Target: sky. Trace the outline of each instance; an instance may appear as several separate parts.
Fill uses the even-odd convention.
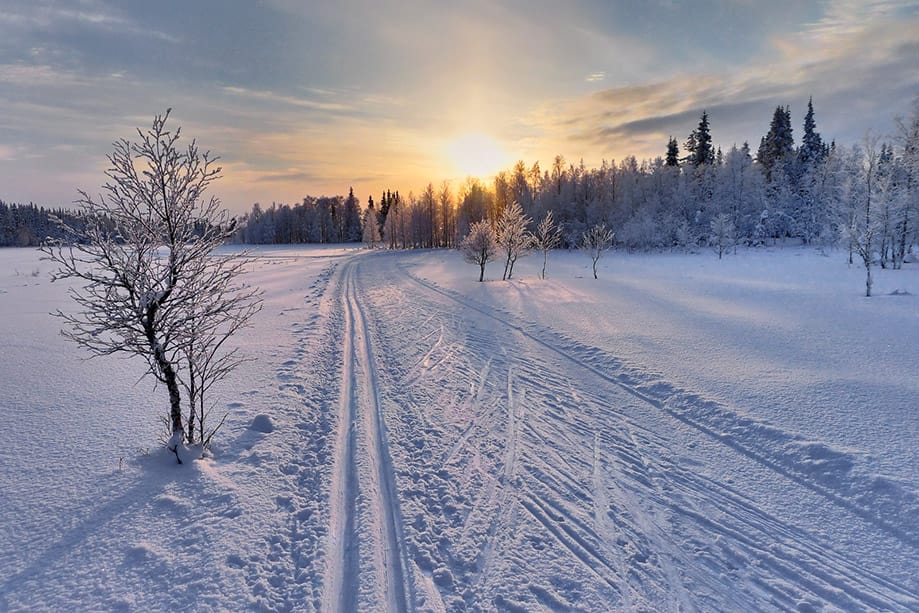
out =
[[[707,109],[715,145],[758,144],[777,105],[789,105],[797,143],[808,98],[813,97],[818,129],[825,139],[852,145],[869,131],[883,136],[895,132],[894,116],[907,114],[919,92],[919,0],[565,0],[346,0],[330,1],[284,0],[2,0],[0,26],[0,200],[59,207],[73,202],[79,189],[97,193],[113,143],[151,125],[153,117],[171,107],[170,124],[221,158],[223,177],[211,189],[237,214],[257,203],[297,203],[306,195],[343,194],[351,187],[363,201],[387,188],[405,193],[447,180],[457,189],[469,173],[487,178],[518,160],[548,166],[556,155],[591,166],[632,155],[640,159],[663,155],[670,135],[683,142]]]

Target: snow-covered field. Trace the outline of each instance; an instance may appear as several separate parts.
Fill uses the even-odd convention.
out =
[[[48,282],[48,265],[32,250],[0,250],[0,419],[0,610],[499,610],[504,611],[919,610],[919,267],[877,272],[874,299],[862,298],[863,271],[845,265],[845,255],[798,249],[747,251],[734,256],[605,254],[595,281],[583,253],[552,253],[547,281],[538,280],[539,257],[520,260],[514,281],[476,283],[477,271],[454,252],[370,252],[348,248],[258,249],[250,275],[265,291],[265,309],[238,339],[256,360],[246,364],[220,390],[219,406],[230,414],[209,458],[179,467],[158,446],[166,392],[140,380],[140,363],[109,358],[88,360],[60,337],[49,310],[70,307],[64,286]],[[486,275],[501,275],[495,262]]]

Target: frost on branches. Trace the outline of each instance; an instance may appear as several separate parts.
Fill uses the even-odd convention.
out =
[[[605,224],[599,224],[593,226],[583,234],[580,245],[582,249],[588,253],[592,260],[592,267],[594,279],[598,279],[597,268],[597,264],[603,253],[611,248],[613,241],[614,235],[613,231],[607,228]]]
[[[505,257],[505,266],[503,280],[511,279],[514,265],[519,257],[524,256],[532,244],[532,236],[526,231],[531,219],[524,215],[520,202],[514,201],[510,206],[506,207],[496,222],[496,240],[501,252]]]
[[[108,180],[95,198],[80,190],[83,225],[64,225],[65,235],[74,237],[73,245],[49,240],[42,249],[46,258],[59,265],[52,279],[76,279],[84,284],[69,291],[79,307],[75,313],[55,312],[67,324],[62,334],[95,355],[127,354],[140,356],[147,361],[148,372],[169,391],[169,448],[182,463],[178,447],[184,443],[206,447],[218,426],[209,425],[208,391],[244,360],[236,348],[229,348],[226,341],[261,308],[260,291],[240,281],[246,260],[238,256],[220,256],[213,253],[233,232],[229,217],[215,196],[205,197],[206,188],[220,176],[221,169],[207,152],[200,153],[194,140],[184,149],[179,149],[180,129],[166,130],[169,109],[145,132],[138,130],[139,141],[118,140],[109,159]]]
[[[479,283],[484,281],[485,265],[496,257],[498,247],[494,230],[493,230],[486,219],[472,224],[469,232],[462,242],[460,248],[466,262],[479,265],[480,269]]]

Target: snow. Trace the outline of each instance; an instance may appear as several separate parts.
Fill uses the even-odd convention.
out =
[[[714,255],[604,253],[595,281],[585,253],[551,252],[547,280],[538,279],[541,256],[518,261],[513,281],[477,282],[478,270],[452,251],[394,253],[337,246],[256,248],[247,278],[265,291],[265,307],[237,340],[252,357],[217,390],[218,411],[229,413],[209,455],[181,466],[161,446],[166,391],[143,378],[139,361],[86,357],[58,334],[59,322],[46,314],[71,308],[64,283],[49,283],[50,265],[33,250],[0,250],[0,341],[3,351],[0,445],[0,610],[250,609],[255,610],[918,610],[919,596],[919,268],[876,272],[875,298],[863,298],[863,270],[845,265],[845,254],[797,248],[743,251],[719,261]],[[485,278],[501,277],[498,263],[491,263]]]

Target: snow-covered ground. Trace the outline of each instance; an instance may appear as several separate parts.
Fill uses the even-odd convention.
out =
[[[918,610],[919,593],[919,268],[877,272],[874,299],[862,298],[863,271],[846,267],[844,254],[797,249],[750,251],[733,256],[605,254],[595,281],[583,253],[551,253],[548,280],[537,279],[538,256],[519,261],[514,281],[476,283],[477,271],[454,252],[373,253],[347,248],[265,248],[256,251],[250,278],[265,290],[265,308],[238,340],[256,360],[246,364],[220,389],[219,406],[230,414],[209,458],[179,467],[157,446],[166,392],[143,380],[138,362],[85,357],[60,337],[49,311],[69,307],[65,286],[48,283],[48,265],[32,250],[0,250],[0,390],[0,610],[573,610]]]

